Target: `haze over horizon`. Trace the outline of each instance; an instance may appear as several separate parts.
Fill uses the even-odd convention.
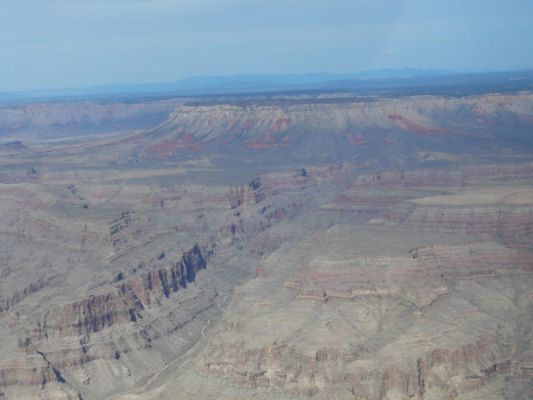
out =
[[[335,0],[328,2],[295,0],[291,1],[245,2],[241,0],[210,0],[188,1],[153,0],[103,0],[72,2],[64,0],[22,0],[3,2],[0,18],[0,91],[14,91],[74,87],[86,87],[121,83],[130,84],[173,82],[191,76],[223,76],[243,74],[298,74],[314,72],[349,74],[372,69],[399,68],[447,69],[457,71],[489,71],[526,69],[533,67],[533,53],[529,38],[533,37],[533,3],[521,0],[501,1],[441,1],[401,0],[357,1]]]

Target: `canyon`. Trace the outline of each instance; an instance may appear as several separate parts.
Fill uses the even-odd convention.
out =
[[[429,95],[418,93],[386,95],[337,92],[283,93],[167,98],[39,100],[0,105],[0,399],[146,400],[151,399],[355,399],[359,400],[530,399],[533,392],[533,93],[526,87],[519,91]]]

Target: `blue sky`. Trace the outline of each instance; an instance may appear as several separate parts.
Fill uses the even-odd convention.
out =
[[[197,75],[229,75],[245,73],[303,73],[314,72],[349,73],[378,68],[439,68],[467,71],[533,68],[533,0],[217,0],[0,0],[0,91],[87,86],[118,83],[166,82]]]

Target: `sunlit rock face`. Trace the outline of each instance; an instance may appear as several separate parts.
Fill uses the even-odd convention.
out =
[[[237,99],[183,99],[100,103],[88,101],[32,104],[0,109],[0,346],[0,398],[12,399],[368,399],[526,399],[532,396],[533,232],[533,96],[528,92],[463,96],[326,97],[307,95],[247,96]]]

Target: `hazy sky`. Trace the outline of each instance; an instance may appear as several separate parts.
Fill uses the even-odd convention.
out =
[[[495,70],[533,68],[533,0],[84,0],[0,0],[0,91],[11,90],[81,86],[118,83],[165,82],[196,75],[227,75],[245,73],[296,73],[317,72],[348,73],[377,68],[417,67],[462,70]]]

